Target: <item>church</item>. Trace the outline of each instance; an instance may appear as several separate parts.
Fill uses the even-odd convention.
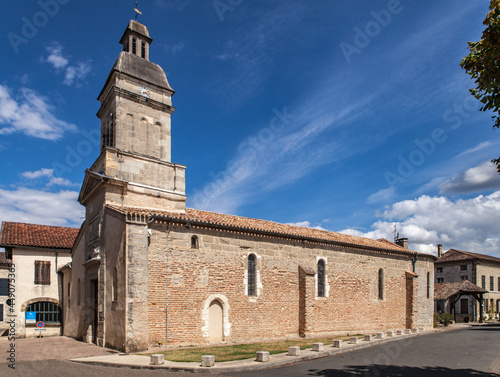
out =
[[[400,239],[395,243],[294,226],[267,221],[186,208],[185,166],[171,161],[171,119],[175,109],[172,103],[173,91],[162,68],[149,60],[152,39],[146,26],[131,19],[120,41],[123,47],[98,97],[101,105],[97,115],[101,123],[101,153],[86,172],[78,200],[86,209],[86,217],[71,251],[72,262],[61,270],[63,318],[63,335],[128,352],[142,351],[152,347],[246,342],[359,333],[372,331],[422,327],[429,328],[433,326],[434,256],[409,250],[407,239]]]

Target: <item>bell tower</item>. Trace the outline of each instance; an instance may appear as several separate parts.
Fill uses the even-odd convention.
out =
[[[185,166],[171,163],[171,116],[175,109],[172,105],[172,97],[174,93],[162,68],[149,60],[152,40],[147,27],[134,20],[130,20],[120,41],[124,47],[113,67],[98,98],[101,104],[97,116],[101,122],[100,156],[88,171],[78,200],[84,205],[93,199],[98,191],[102,191],[103,205],[110,205],[183,212],[185,208]]]

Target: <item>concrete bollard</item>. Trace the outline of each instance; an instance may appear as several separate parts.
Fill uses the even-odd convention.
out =
[[[403,335],[404,334],[403,330],[397,330],[396,334],[399,335]]]
[[[385,338],[385,334],[382,332],[378,332],[380,333],[376,333],[376,339],[383,339]]]
[[[404,333],[407,335],[411,334],[411,329],[405,329]]]
[[[270,355],[268,351],[257,351],[256,354],[256,361],[261,362],[269,362],[270,360]]]
[[[206,355],[202,356],[201,366],[204,367],[211,367],[215,365],[215,356],[213,355]]]
[[[372,339],[372,335],[370,334],[365,334],[364,337],[364,341],[371,341]]]
[[[359,338],[357,337],[351,337],[349,341],[350,344],[358,344],[359,342]]]
[[[333,347],[337,348],[341,348],[343,344],[343,342],[340,338],[340,340],[336,339],[337,340],[333,340]]]
[[[313,343],[312,346],[312,351],[314,351],[319,352],[324,350],[324,344],[322,343]]]
[[[292,347],[288,347],[288,355],[291,356],[299,356],[300,354],[300,347],[298,346],[290,346]]]
[[[394,335],[394,331],[387,331],[387,337],[393,337]]]
[[[411,329],[411,333],[413,334],[417,334],[418,330],[416,328],[412,328],[414,329]]]
[[[164,363],[164,354],[154,354],[150,356],[150,365],[163,365]]]

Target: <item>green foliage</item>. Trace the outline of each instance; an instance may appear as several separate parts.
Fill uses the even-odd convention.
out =
[[[454,318],[452,314],[450,313],[435,313],[434,316],[434,322],[437,323],[443,323],[447,326],[450,322],[454,320]]]
[[[461,66],[474,80],[476,88],[470,89],[471,94],[475,96],[483,105],[479,111],[492,111],[497,114],[492,116],[494,123],[493,128],[500,128],[500,91],[499,87],[500,81],[500,0],[491,0],[490,6],[490,10],[483,22],[486,27],[479,42],[468,42],[469,55],[462,59]],[[491,161],[497,165],[497,169],[500,174],[500,157]]]

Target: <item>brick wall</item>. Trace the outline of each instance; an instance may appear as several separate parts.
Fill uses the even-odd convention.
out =
[[[405,328],[407,323],[407,300],[406,271],[411,271],[412,264],[409,256],[322,244],[324,245],[210,229],[170,225],[167,251],[166,224],[153,224],[149,248],[149,285],[148,289],[149,345],[165,342],[165,306],[168,307],[168,345],[208,343],[208,339],[202,329],[208,325],[203,313],[211,298],[221,294],[226,301],[227,311],[225,341],[236,342],[276,338],[297,337],[301,331],[306,335],[337,334],[352,332]],[[326,277],[329,288],[328,297],[316,297],[316,279],[299,278],[299,265],[317,271],[317,260],[319,256],[326,259]],[[259,257],[257,265],[261,286],[257,297],[246,296],[245,279],[246,261],[250,252],[255,252]],[[378,272],[381,267],[384,271],[384,298],[378,299]],[[432,271],[432,256],[428,261],[419,261],[422,272]],[[421,323],[432,324],[432,310],[422,314]],[[200,249],[191,249],[191,235],[198,235]],[[301,309],[310,314],[303,318],[299,315]],[[419,308],[415,303],[414,310],[418,312]],[[168,304],[165,298],[168,291]],[[306,299],[301,304],[301,297]]]

